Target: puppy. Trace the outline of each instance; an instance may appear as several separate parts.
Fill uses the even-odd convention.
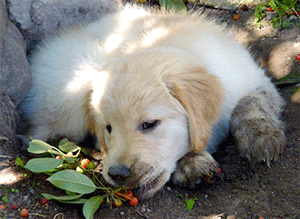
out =
[[[196,180],[217,170],[218,165],[211,155],[227,136],[230,130],[236,138],[241,155],[255,161],[265,161],[269,166],[271,160],[277,159],[285,144],[284,126],[279,117],[284,103],[270,80],[258,66],[247,50],[237,43],[225,29],[197,14],[185,16],[173,13],[155,12],[132,6],[126,6],[122,11],[108,15],[100,20],[87,24],[66,29],[47,39],[34,54],[31,61],[33,80],[32,88],[20,107],[30,124],[29,136],[46,141],[63,135],[76,142],[81,142],[89,131],[97,136],[99,149],[106,153],[103,170],[104,177],[111,185],[135,188],[140,198],[148,198],[155,194],[171,178],[175,183],[193,186]]]

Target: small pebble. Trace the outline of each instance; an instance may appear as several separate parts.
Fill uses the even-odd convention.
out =
[[[27,196],[29,195],[24,195],[23,197],[23,201],[27,201],[29,197]]]
[[[34,195],[35,193],[35,192],[33,188],[30,188],[29,191],[30,194]]]
[[[275,17],[277,16],[277,12],[266,12],[266,17],[270,20]]]
[[[120,215],[123,215],[121,216],[125,215],[125,212],[124,211],[120,211]]]

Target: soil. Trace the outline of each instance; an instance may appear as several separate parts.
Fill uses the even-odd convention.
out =
[[[271,169],[263,163],[252,163],[240,157],[235,147],[234,139],[230,137],[220,148],[219,152],[213,155],[220,165],[223,171],[223,178],[215,180],[212,185],[202,185],[195,189],[179,188],[168,184],[151,199],[142,201],[134,208],[127,203],[118,208],[111,208],[103,204],[96,213],[95,218],[183,218],[207,218],[211,219],[226,218],[300,218],[300,113],[300,103],[290,101],[296,87],[290,85],[278,87],[280,91],[286,100],[287,104],[282,117],[286,124],[287,146],[279,160],[271,163]],[[263,29],[258,29],[253,25],[254,15],[253,7],[248,11],[231,11],[208,8],[200,8],[207,11],[207,17],[212,17],[223,23],[240,28],[236,35],[237,39],[245,46],[249,48],[253,55],[267,72],[276,79],[290,73],[300,73],[300,64],[295,58],[300,52],[300,28],[296,26],[290,29],[274,30],[271,25],[267,24],[268,18],[263,19],[264,25]],[[21,218],[19,213],[22,208],[28,208],[30,213],[36,213],[27,218],[66,218],[71,219],[84,218],[82,214],[82,205],[68,205],[53,201],[48,201],[48,205],[43,206],[38,204],[41,199],[41,193],[59,194],[57,190],[40,175],[33,175],[29,178],[24,177],[24,172],[13,164],[14,157],[0,157],[0,196],[8,198],[7,204],[0,199],[0,204],[6,204],[6,211],[0,209],[0,218]],[[185,200],[196,198],[194,206],[191,210],[187,209]],[[236,21],[232,18],[235,13],[239,13],[242,18]],[[14,211],[8,206],[12,204],[18,205],[18,210]],[[20,190],[14,193],[11,189]]]

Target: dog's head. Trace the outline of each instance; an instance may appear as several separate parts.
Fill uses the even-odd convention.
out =
[[[183,55],[179,52],[170,51],[152,50],[124,57],[108,64],[93,81],[93,91],[91,98],[92,126],[106,154],[104,162],[103,173],[106,180],[113,185],[127,187],[136,189],[138,194],[143,199],[151,196],[163,186],[169,179],[171,174],[176,168],[176,162],[191,150],[205,150],[206,142],[210,135],[212,123],[216,120],[222,99],[221,85],[216,77],[210,74],[202,67],[196,65],[191,57]]]

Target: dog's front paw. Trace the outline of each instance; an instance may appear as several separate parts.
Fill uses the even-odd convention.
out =
[[[201,178],[202,179],[210,180],[212,178],[213,174],[217,172],[219,167],[218,164],[211,155],[207,152],[206,151],[198,152],[193,151],[187,154],[177,162],[177,168],[174,172],[171,177],[172,182],[177,185],[186,186],[192,188],[194,187],[201,182]]]
[[[241,155],[246,157],[250,160],[261,162],[262,161],[266,162],[269,167],[270,165],[270,160],[277,160],[279,156],[282,152],[286,143],[286,139],[281,122],[276,122],[270,119],[249,119],[247,120],[242,120],[239,129],[235,130],[234,134],[237,140],[239,150]]]

